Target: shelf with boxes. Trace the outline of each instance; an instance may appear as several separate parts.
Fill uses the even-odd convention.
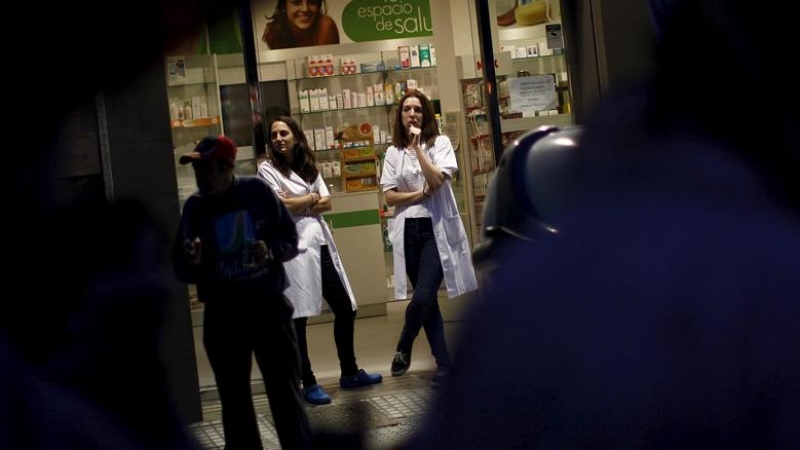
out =
[[[573,123],[569,93],[569,85],[565,70],[556,72],[561,68],[556,61],[563,60],[563,55],[554,55],[550,57],[540,57],[526,58],[525,63],[539,64],[543,61],[550,60],[549,66],[529,66],[533,73],[527,69],[520,69],[516,76],[511,75],[497,76],[498,86],[497,90],[500,113],[500,148],[504,148],[521,134],[542,126],[567,126]],[[481,239],[480,232],[485,196],[496,166],[492,134],[486,110],[486,100],[482,78],[461,80],[462,98],[462,108],[464,112],[468,141],[468,156],[466,160],[469,167],[471,193],[474,200],[473,241],[478,243]]]
[[[217,70],[217,60],[215,55],[194,55],[190,56],[170,56],[165,59],[165,66],[170,114],[170,121],[180,205],[196,190],[196,184],[191,166],[178,165],[178,157],[194,149],[196,143],[204,137],[211,134],[221,134],[223,130],[221,115]]]
[[[378,190],[377,159],[391,142],[393,112],[398,100],[410,89],[421,91],[435,101],[438,91],[434,66],[430,58],[431,46],[422,46],[426,49],[423,58],[428,66],[422,68],[419,56],[420,50],[415,49],[417,56],[412,65],[411,51],[401,47],[397,52],[377,52],[337,57],[338,65],[334,65],[334,55],[311,56],[290,62],[290,93],[294,88],[297,101],[292,110],[301,124],[311,148],[317,151],[317,158],[324,168],[326,162],[331,166],[329,172],[323,171],[323,177],[329,180],[331,187],[349,191]],[[334,173],[333,163],[338,163],[341,170],[341,178]]]

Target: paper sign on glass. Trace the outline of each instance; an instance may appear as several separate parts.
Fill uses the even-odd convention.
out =
[[[541,75],[512,78],[507,79],[509,91],[511,109],[527,113],[555,108],[558,106],[558,102],[555,89],[555,84],[553,76],[549,75]]]

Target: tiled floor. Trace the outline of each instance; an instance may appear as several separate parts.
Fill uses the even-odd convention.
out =
[[[328,430],[339,432],[346,430],[355,430],[363,432],[366,449],[392,449],[409,437],[415,428],[417,421],[421,420],[432,392],[428,384],[432,371],[428,371],[411,372],[401,377],[388,377],[383,384],[355,391],[339,392],[336,384],[325,383],[324,388],[335,397],[331,404],[322,406],[307,405],[308,418],[315,430]],[[191,425],[190,430],[202,445],[208,449],[219,449],[224,447],[224,436],[220,418],[219,404],[214,401],[207,403],[203,412],[209,419],[203,422]],[[265,450],[280,449],[265,394],[259,394],[254,396],[262,439]]]
[[[388,303],[386,316],[356,319],[356,353],[359,365],[366,370],[383,374],[383,384],[343,392],[338,386],[339,370],[332,330],[332,323],[313,324],[308,327],[307,334],[311,361],[318,380],[332,397],[333,403],[323,406],[308,406],[309,418],[316,429],[356,426],[365,432],[367,449],[389,449],[407,437],[423,414],[431,391],[428,383],[435,366],[425,335],[421,332],[415,343],[410,372],[401,377],[391,377],[389,367],[403,322],[407,301]],[[220,408],[213,385],[213,376],[202,348],[202,341],[196,340],[201,384],[203,388],[204,422],[193,424],[191,430],[204,446],[210,449],[222,448],[224,443],[220,418]],[[260,384],[258,370],[254,366],[253,379],[254,401],[257,409],[265,449],[279,449],[270,416],[266,397]],[[449,343],[452,347],[459,326],[460,308],[448,309],[448,299],[441,299],[445,317],[445,327]],[[201,330],[197,327],[195,337],[199,339]]]

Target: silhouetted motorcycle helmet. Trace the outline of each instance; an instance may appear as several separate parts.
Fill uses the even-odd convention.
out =
[[[473,261],[479,268],[490,263],[502,246],[524,241],[528,242],[558,233],[559,192],[566,181],[563,169],[574,155],[583,130],[577,126],[560,128],[552,126],[544,126],[523,134],[505,149],[489,185],[483,214],[481,234],[484,240],[473,249]]]

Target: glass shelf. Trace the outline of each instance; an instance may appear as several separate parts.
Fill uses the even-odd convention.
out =
[[[566,55],[562,54],[555,54],[550,55],[535,56],[531,57],[527,57],[511,58],[512,63],[519,63],[535,61],[551,60],[552,59],[562,58]]]
[[[352,73],[353,74],[346,74],[338,73],[333,75],[299,77],[289,80],[292,81],[310,81],[325,80],[338,79],[371,75],[388,75],[398,73],[404,73],[426,71],[436,69],[435,65],[430,67],[417,67],[404,69],[398,68],[387,69],[372,71]]]
[[[388,105],[380,105],[361,107],[352,108],[344,109],[332,109],[316,111],[300,112],[297,114],[302,115],[313,115],[327,113],[335,113],[350,112],[362,110],[370,110],[378,108],[387,108],[392,107],[397,105],[393,103]]]

